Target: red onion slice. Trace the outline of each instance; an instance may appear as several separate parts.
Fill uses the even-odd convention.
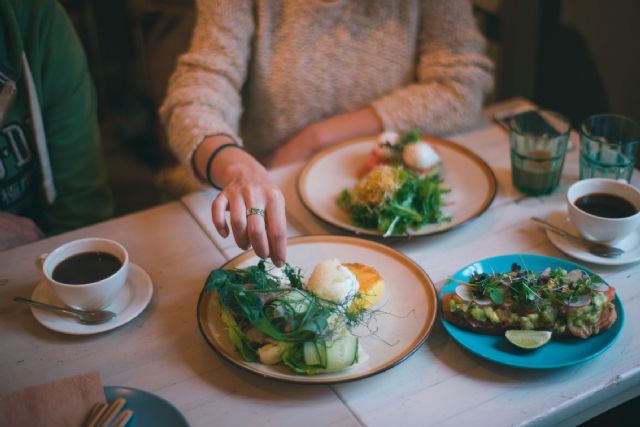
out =
[[[583,307],[591,303],[591,298],[587,295],[581,295],[574,298],[574,297],[569,298],[564,304],[568,307],[571,308],[578,308]]]

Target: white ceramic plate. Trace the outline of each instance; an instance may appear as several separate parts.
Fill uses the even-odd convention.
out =
[[[123,288],[112,303],[106,309],[116,313],[116,317],[106,323],[97,325],[87,325],[79,323],[75,317],[60,314],[31,307],[32,312],[37,321],[49,329],[66,334],[77,335],[87,335],[99,333],[114,329],[127,323],[139,315],[146,307],[150,301],[153,293],[153,284],[148,274],[137,264],[129,263],[129,274]],[[36,287],[32,295],[32,299],[46,303],[57,305],[63,305],[52,292],[44,279]]]
[[[301,199],[306,208],[319,219],[336,227],[358,234],[374,236],[382,236],[377,230],[361,228],[352,224],[348,215],[336,205],[336,201],[343,189],[352,189],[357,181],[356,172],[365,161],[371,150],[376,144],[375,138],[370,137],[345,142],[331,147],[317,154],[305,165],[298,179],[298,191]],[[495,197],[497,186],[495,177],[490,167],[473,152],[455,143],[435,137],[424,137],[438,153],[442,159],[444,175],[443,187],[452,190],[445,197],[444,213],[452,216],[452,221],[439,224],[431,224],[409,232],[409,236],[422,236],[440,233],[456,227],[482,214],[490,205]]]
[[[612,266],[628,264],[640,261],[640,230],[637,230],[632,234],[614,245],[626,252],[622,255],[615,258],[608,258],[595,255],[587,251],[585,247],[547,229],[546,234],[551,243],[564,253],[572,257],[586,262],[603,265],[608,265]],[[549,215],[545,220],[576,236],[580,236],[580,233],[570,219],[566,209],[560,209]]]
[[[220,316],[220,307],[215,293],[201,293],[198,304],[197,315],[200,329],[205,339],[216,352],[237,366],[264,377],[291,382],[321,384],[350,381],[367,377],[391,368],[409,357],[426,339],[435,321],[437,310],[437,295],[432,282],[422,269],[407,257],[388,247],[371,241],[346,236],[304,236],[289,239],[287,260],[290,265],[300,267],[307,279],[317,263],[327,259],[337,258],[342,262],[357,262],[372,266],[380,273],[385,283],[384,294],[374,307],[384,312],[378,314],[369,326],[373,329],[378,328],[376,336],[364,331],[356,331],[361,334],[360,343],[368,358],[352,367],[342,371],[310,376],[294,373],[284,366],[272,366],[244,361],[232,345]],[[226,263],[222,268],[244,268],[255,264],[260,260],[252,250],[242,254]]]

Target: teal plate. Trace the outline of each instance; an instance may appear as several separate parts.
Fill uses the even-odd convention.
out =
[[[624,310],[617,294],[614,301],[617,311],[618,319],[610,329],[603,333],[587,339],[570,338],[552,339],[547,345],[535,350],[526,350],[520,349],[507,341],[503,335],[498,336],[475,333],[458,327],[447,321],[441,316],[443,326],[455,341],[468,350],[482,357],[495,362],[514,367],[534,369],[549,369],[565,367],[588,361],[598,356],[604,352],[615,342],[624,324]],[[548,267],[554,268],[559,267],[569,270],[580,269],[592,274],[596,274],[588,269],[572,262],[547,256],[523,254],[513,254],[490,258],[473,263],[461,269],[452,276],[453,279],[468,281],[472,274],[476,273],[509,272],[514,262],[537,273],[541,272]],[[453,292],[458,284],[453,281],[448,281],[439,294],[440,303],[443,294]]]
[[[118,398],[124,398],[127,402],[124,408],[132,410],[134,414],[125,427],[189,427],[189,424],[182,414],[168,401],[156,395],[146,391],[129,387],[105,386],[104,389],[105,396],[108,402]]]

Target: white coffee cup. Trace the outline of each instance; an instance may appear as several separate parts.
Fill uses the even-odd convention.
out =
[[[120,244],[112,240],[100,238],[84,238],[63,244],[51,252],[38,257],[35,264],[40,270],[51,289],[61,302],[70,307],[83,310],[93,310],[105,308],[112,302],[122,288],[128,275],[129,257],[125,248]],[[84,284],[68,284],[57,281],[53,278],[53,272],[60,263],[75,255],[88,252],[106,252],[118,258],[121,264],[118,270],[110,276],[100,280]]]
[[[593,178],[577,181],[567,191],[567,200],[569,216],[574,225],[586,239],[600,243],[613,244],[632,234],[640,225],[640,192],[636,188],[622,180],[599,178]],[[575,203],[582,196],[596,193],[602,193],[614,195],[623,198],[634,206],[638,212],[633,215],[622,218],[611,218],[593,215],[578,208]]]

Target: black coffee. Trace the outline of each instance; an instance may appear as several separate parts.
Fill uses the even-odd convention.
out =
[[[109,253],[93,251],[95,252],[87,252],[74,255],[60,262],[54,269],[52,276],[55,281],[67,284],[77,285],[95,282],[106,278],[112,275],[120,269],[122,262],[115,256]]]
[[[607,218],[624,218],[634,215],[639,212],[634,205],[627,200],[621,197],[615,195],[603,193],[592,193],[580,197],[575,201],[575,205],[583,211],[596,216]]]

